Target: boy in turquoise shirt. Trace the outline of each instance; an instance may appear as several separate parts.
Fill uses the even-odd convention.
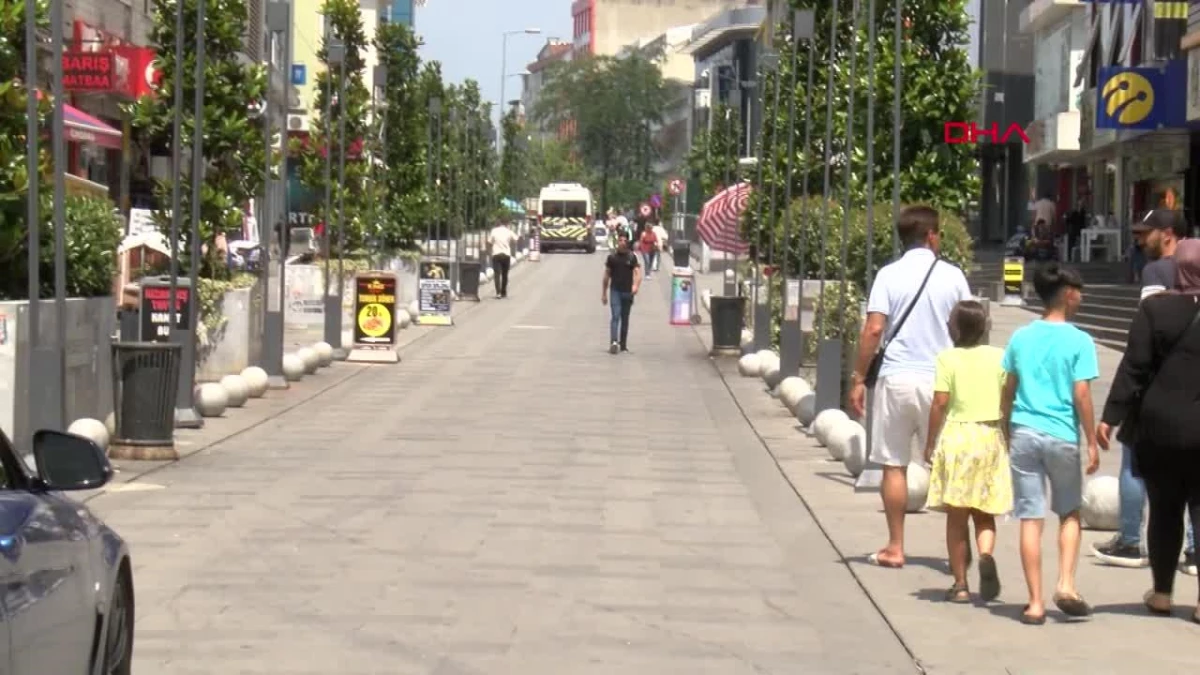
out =
[[[1020,553],[1029,591],[1029,603],[1022,615],[1023,623],[1039,625],[1045,622],[1041,568],[1041,540],[1047,506],[1046,481],[1050,485],[1049,508],[1060,517],[1058,582],[1053,597],[1056,606],[1070,616],[1088,616],[1092,610],[1076,590],[1075,578],[1081,535],[1079,511],[1082,500],[1080,426],[1085,432],[1088,475],[1100,467],[1089,381],[1099,376],[1096,348],[1092,337],[1067,321],[1077,311],[1082,299],[1082,279],[1076,271],[1051,262],[1036,271],[1033,285],[1045,308],[1043,317],[1015,331],[1002,358],[1007,377],[1001,401],[1005,424],[1009,434],[1015,517],[1020,518]]]

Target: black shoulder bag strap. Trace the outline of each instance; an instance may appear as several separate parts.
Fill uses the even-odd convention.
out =
[[[933,271],[941,258],[936,256],[934,261],[930,266],[922,282],[908,305],[897,321],[890,333],[883,341],[872,359],[864,376],[864,384],[868,387],[873,387],[878,378],[886,350],[899,332],[920,299],[931,277]]]

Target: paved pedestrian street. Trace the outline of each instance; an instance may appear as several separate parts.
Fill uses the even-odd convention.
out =
[[[153,675],[234,673],[439,675],[841,673],[915,673],[914,661],[816,524],[747,421],[691,328],[667,325],[669,274],[647,281],[634,307],[629,355],[607,354],[608,310],[599,303],[602,256],[551,254],[515,273],[509,300],[488,300],[404,349],[399,366],[333,365],[331,372],[358,370],[298,405],[182,460],[89,501],[129,542],[133,557],[138,611],[134,672]]]

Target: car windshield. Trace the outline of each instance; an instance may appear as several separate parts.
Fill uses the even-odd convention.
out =
[[[542,205],[542,215],[546,218],[585,218],[588,214],[587,201],[561,200],[544,201]]]
[[[607,236],[607,231],[606,227],[597,225],[598,226],[594,226],[594,231],[595,235],[600,237]]]

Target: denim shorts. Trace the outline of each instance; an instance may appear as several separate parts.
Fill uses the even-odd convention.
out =
[[[1050,510],[1061,518],[1080,509],[1082,501],[1082,474],[1080,450],[1077,445],[1032,428],[1014,425],[1011,437],[1010,458],[1014,498],[1014,516],[1020,519],[1045,519],[1047,502],[1046,485],[1048,479],[1050,494]]]

